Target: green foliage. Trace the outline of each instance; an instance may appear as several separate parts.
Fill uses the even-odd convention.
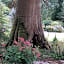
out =
[[[64,46],[63,48],[64,44],[63,42],[60,42],[56,40],[56,42],[52,44],[51,57],[52,57],[58,60],[58,59],[62,60],[60,59],[64,60]]]
[[[49,1],[48,0],[48,5],[47,7],[46,3],[43,2],[41,3],[42,5],[41,13],[42,17],[42,21],[45,20],[49,19],[50,21],[51,17],[51,16],[53,12],[53,8],[55,7],[52,7],[52,3]],[[50,5],[49,6],[49,4],[50,4]]]
[[[40,57],[40,52],[39,52],[39,49],[36,47],[36,48],[32,48],[32,44],[29,41],[24,41],[24,39],[23,38],[19,38],[19,42],[16,41],[14,41],[14,43],[13,43],[15,45],[10,46],[6,49],[3,48],[5,51],[2,52],[1,54],[3,55],[3,61],[5,63],[6,62],[10,64],[10,63],[17,63],[17,64],[30,64],[38,58]],[[3,44],[2,46],[4,46]],[[19,42],[20,42],[20,43]]]
[[[64,60],[64,42],[62,42],[58,41],[56,37],[53,39],[55,39],[53,43],[51,44],[52,48],[50,52],[50,56],[53,57],[53,58],[58,60],[58,59],[62,60],[60,59]]]
[[[43,20],[42,22],[44,25],[44,30],[50,32],[64,32],[64,30],[62,26],[63,24],[63,22],[57,21],[47,20]]]
[[[63,27],[64,27],[64,23],[62,21],[64,21],[64,3],[63,3],[63,0],[50,0],[50,1],[48,1],[48,6],[47,7],[45,3],[42,3],[43,6],[42,6],[41,14],[42,14],[42,24],[44,24],[44,30],[49,32],[64,32],[64,28]],[[60,22],[62,22],[62,24]],[[55,20],[56,20],[56,21]],[[57,21],[58,20],[58,21]],[[55,22],[55,23],[54,22]],[[58,23],[58,24],[57,24]],[[54,24],[55,24],[55,25]],[[62,24],[63,24],[63,25]],[[63,26],[63,27],[62,26]]]
[[[56,37],[56,34],[53,40],[53,43],[56,43],[58,41]]]
[[[45,27],[44,30],[50,32],[54,32],[54,31],[53,27],[49,26],[47,27]]]
[[[47,25],[51,25],[52,20],[43,20],[42,23],[43,24],[46,26]]]
[[[54,9],[54,13],[53,11],[51,19],[54,20],[62,20],[63,18],[62,17],[64,12],[62,11],[63,7],[62,5],[63,1],[64,0],[58,0],[58,4],[60,5],[56,5]]]
[[[8,24],[9,20],[8,16],[9,12],[9,8],[5,6],[7,5],[3,4],[3,2],[0,2],[0,42],[4,40],[7,40],[8,39],[8,35],[6,33],[10,32],[8,30],[9,27]],[[5,33],[5,31],[6,31],[6,32]]]
[[[2,0],[2,2],[8,6],[8,2],[9,3],[13,0]]]
[[[64,60],[64,42],[58,41],[56,37],[56,35],[53,41],[49,43],[51,45],[51,49],[50,50],[42,49],[41,48],[40,52],[43,53],[41,57],[43,59],[53,58],[57,60]]]

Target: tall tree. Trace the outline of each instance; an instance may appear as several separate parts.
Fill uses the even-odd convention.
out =
[[[41,11],[40,4],[40,0],[17,0],[16,13],[15,21],[11,32],[10,42],[6,45],[11,45],[12,44],[14,40],[18,40],[18,37],[22,37],[26,39],[24,40],[27,40],[31,42],[35,45],[42,47],[40,48],[45,48],[43,47],[48,48],[50,47],[44,36],[44,35],[41,22]]]

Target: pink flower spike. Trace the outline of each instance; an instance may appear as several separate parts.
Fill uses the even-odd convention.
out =
[[[24,48],[26,47],[19,47],[23,49]]]
[[[13,43],[16,45],[19,43],[15,40]]]
[[[0,54],[1,57],[3,55],[1,54]]]
[[[28,44],[29,47],[33,46],[31,45],[33,44]]]
[[[37,57],[39,58],[40,56],[38,53]]]
[[[7,45],[3,43],[2,42],[1,46],[4,47]]]
[[[21,51],[22,51],[22,47],[18,50]]]
[[[27,48],[26,44],[24,47]]]
[[[24,41],[24,44],[26,44],[26,41]]]
[[[21,46],[21,44],[19,43],[16,44],[19,46]]]
[[[18,39],[22,42],[24,42],[24,38],[18,37]]]
[[[2,62],[2,59],[0,57],[0,62]]]
[[[33,55],[35,55],[35,53],[36,52],[32,51]]]
[[[24,44],[30,44],[30,42],[28,41],[24,41]]]
[[[26,44],[30,44],[30,42],[28,41],[26,41]]]
[[[4,51],[3,47],[1,50],[2,51]]]
[[[31,48],[34,50],[36,50],[36,48]]]
[[[41,52],[37,51],[37,55],[38,54]]]

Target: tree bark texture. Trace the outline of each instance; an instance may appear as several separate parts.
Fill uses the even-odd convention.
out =
[[[17,0],[17,5],[16,12],[16,16],[14,24],[12,29],[11,38],[10,36],[11,40],[10,38],[11,42],[14,40],[18,40],[18,37],[22,37],[26,39],[24,40],[27,40],[31,42],[35,45],[40,46],[42,49],[44,47],[49,48],[50,47],[44,36],[44,35],[41,22],[41,13],[40,0]]]

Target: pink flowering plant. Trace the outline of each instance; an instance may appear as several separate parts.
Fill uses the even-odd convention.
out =
[[[6,49],[5,50],[2,54],[3,58],[4,58],[4,62],[10,63],[14,63],[21,64],[19,63],[24,64],[30,64],[34,61],[38,59],[36,58],[40,58],[40,55],[39,48],[33,48],[33,44],[28,41],[25,41],[24,38],[20,38],[19,36],[18,41],[19,39],[18,43],[16,40],[12,43],[15,45],[10,46]],[[5,45],[2,46],[5,47]],[[3,52],[3,49],[2,50]]]

